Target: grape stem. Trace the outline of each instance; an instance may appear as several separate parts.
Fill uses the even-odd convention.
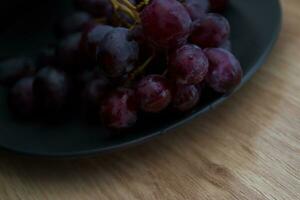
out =
[[[140,4],[136,6],[132,4],[129,0],[110,0],[112,4],[115,11],[116,15],[120,20],[121,21],[127,25],[128,27],[133,28],[135,24],[140,23],[140,18],[138,10],[142,9],[145,6],[149,4],[150,0],[143,0]],[[133,71],[129,75],[128,79],[125,83],[126,86],[130,85],[135,78],[139,75],[143,73],[145,69],[150,63],[153,59],[155,55],[155,51],[153,50],[151,55],[143,64],[139,66]],[[128,24],[128,22],[126,22],[120,17],[119,12],[123,12],[124,13],[133,19],[136,22],[132,25]]]
[[[142,1],[136,6],[138,10],[140,10],[145,6],[149,4],[150,0],[144,0]]]
[[[119,19],[122,24],[128,28],[132,28],[130,27],[134,26],[125,20],[120,16],[120,13],[116,12],[115,14],[118,19]]]
[[[95,18],[95,21],[96,23],[100,23],[101,24],[106,22],[106,18],[104,17],[100,17],[102,18]]]
[[[154,55],[151,56],[141,65],[135,70],[131,73],[129,79],[133,80],[135,77],[141,74],[153,59],[154,57]]]
[[[135,10],[137,9],[135,5],[134,5],[128,0],[121,0],[122,4],[123,2],[125,6],[126,5],[129,9],[137,11]]]
[[[123,12],[124,13],[135,21],[135,23],[140,23],[140,19],[139,14],[135,5],[134,5],[128,0],[110,0],[116,13],[121,12]],[[118,13],[117,16],[119,16]]]
[[[154,50],[152,54],[142,65],[139,66],[129,74],[128,80],[125,82],[125,86],[130,86],[133,80],[138,76],[143,73],[147,66],[148,66],[155,56]]]

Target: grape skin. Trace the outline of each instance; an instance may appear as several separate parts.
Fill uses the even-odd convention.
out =
[[[193,108],[198,102],[200,98],[200,90],[199,90],[193,85],[187,85],[177,84],[175,90],[173,97],[172,105],[174,109],[180,112],[185,112]]]
[[[59,38],[63,38],[73,33],[80,32],[87,26],[91,23],[93,23],[93,19],[92,18],[88,13],[84,12],[76,12],[71,15],[64,18],[57,26],[55,32],[56,30],[56,34]]]
[[[51,67],[45,67],[38,72],[33,83],[33,93],[35,97],[36,103],[43,115],[44,114],[56,114],[61,112],[65,107],[67,103],[67,99],[69,94],[69,82],[64,72],[58,70]]]
[[[133,90],[125,88],[118,88],[118,89],[114,91],[105,99],[104,100],[101,107],[100,113],[103,123],[110,128],[117,129],[123,129],[128,128],[132,126],[136,123],[137,119],[137,115],[136,100],[135,94]]]
[[[184,84],[196,84],[204,80],[205,77],[208,71],[208,61],[206,57],[201,48],[200,48],[195,45],[188,44],[179,48],[169,56],[169,63],[168,67],[170,75],[173,78],[179,83]]]
[[[205,16],[209,9],[209,0],[185,0],[183,4],[189,13],[190,16],[193,21],[197,19],[203,18]]]
[[[97,56],[97,48],[102,45],[102,42],[104,38],[109,32],[113,31],[114,28],[110,26],[106,25],[98,24],[94,24],[96,25],[91,25],[85,28],[85,29],[82,34],[80,41],[80,49],[81,53],[87,55],[87,57],[93,61],[94,62],[96,62]]]
[[[59,65],[60,66],[56,66],[69,73],[72,74],[76,73],[88,68],[92,65],[84,54],[81,53],[80,47],[81,33],[77,33],[69,36],[60,42],[59,46],[57,48],[56,53]]]
[[[138,96],[140,104],[141,109],[146,112],[155,113],[159,112],[166,108],[169,104],[171,101],[171,90],[169,85],[166,79],[163,77],[159,75],[148,75],[139,81],[136,87],[137,96]]]
[[[118,27],[113,30],[106,35],[101,45],[98,49],[97,56],[97,60],[98,64],[102,67],[107,76],[113,78],[119,77],[132,70],[135,66],[136,61],[138,60],[139,52],[139,47],[137,42],[133,40],[129,40],[128,36],[129,34],[129,30],[125,28]]]
[[[219,46],[219,48],[222,48],[228,51],[232,52],[232,45],[230,40],[226,40],[224,43]]]
[[[166,48],[170,48],[175,46],[179,46],[185,43],[190,33],[191,23],[191,19],[188,13],[182,4],[175,0],[154,0],[144,8],[140,15],[141,19],[141,23],[143,27],[146,37],[155,45],[159,47]]]
[[[208,75],[206,79],[208,84],[212,88],[216,91],[221,93],[225,93],[228,92],[238,85],[241,81],[243,74],[241,66],[239,62],[235,57],[233,54],[226,50],[221,48],[209,48],[204,50],[204,51],[208,58],[209,62],[209,71]]]
[[[33,83],[34,79],[33,77],[27,77],[19,80],[10,90],[8,96],[8,105],[13,114],[14,114],[19,117],[25,118],[29,118],[33,116],[35,108],[34,107]]]
[[[229,23],[226,18],[220,15],[210,13],[212,14],[209,14],[204,18],[194,21],[193,25],[193,29],[192,33],[190,37],[190,41],[194,44],[195,44],[203,48],[213,47],[217,47],[224,43],[229,37],[230,31],[230,27]]]
[[[17,58],[12,58],[5,60],[0,63],[0,85],[7,86],[7,87],[11,86],[20,79],[24,77],[33,75],[35,74],[37,69],[33,62],[30,58],[26,57],[15,57]]]
[[[106,77],[102,76],[99,77],[91,80],[86,84],[86,85],[82,92],[82,97],[83,101],[86,106],[86,107],[90,107],[92,109],[99,107],[102,100],[109,91],[110,87],[110,85],[109,81]]]

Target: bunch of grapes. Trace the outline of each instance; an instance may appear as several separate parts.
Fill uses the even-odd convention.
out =
[[[4,61],[0,65],[0,84],[9,88],[8,103],[13,113],[20,117],[26,118],[43,115],[58,118],[73,104],[91,118],[101,121],[108,127],[114,129],[125,129],[135,125],[138,119],[138,115],[143,112],[155,114],[167,110],[180,113],[189,111],[201,101],[203,88],[208,87],[219,93],[226,93],[230,91],[240,83],[242,76],[242,69],[239,62],[231,52],[231,47],[229,39],[230,31],[230,26],[226,18],[220,14],[228,6],[228,0],[74,0],[76,12],[62,20],[55,27],[55,35],[61,40],[54,48],[42,50],[35,61],[24,57],[14,58]]]

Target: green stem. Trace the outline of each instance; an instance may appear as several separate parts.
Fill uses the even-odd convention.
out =
[[[128,87],[130,86],[135,78],[143,73],[146,68],[150,63],[153,59],[155,55],[153,52],[152,56],[151,56],[141,65],[137,67],[134,71],[130,73],[128,78],[124,85]]]
[[[131,73],[129,79],[132,80],[136,77],[142,73],[143,73],[146,68],[150,63],[153,59],[154,57],[154,55],[151,56],[141,65],[135,70]]]
[[[98,23],[102,24],[106,22],[106,18],[104,17],[100,17],[102,18],[95,18],[95,22]]]
[[[150,0],[145,0],[141,1],[136,7],[137,7],[137,10],[141,10],[143,8],[147,5],[149,4]]]
[[[127,15],[135,21],[135,24],[140,22],[139,12],[137,10],[136,6],[135,6],[128,0],[110,0],[113,6],[116,13],[121,12],[125,13]]]
[[[137,11],[136,10],[136,6],[132,4],[129,0],[120,0],[123,4],[124,2],[124,6],[125,4],[129,9]]]

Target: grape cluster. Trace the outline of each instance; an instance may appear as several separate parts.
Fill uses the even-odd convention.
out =
[[[108,127],[114,129],[124,129],[133,126],[138,120],[138,116],[143,112],[155,114],[164,110],[181,113],[189,111],[197,105],[201,100],[204,88],[210,88],[219,93],[227,93],[237,86],[241,81],[243,72],[239,62],[231,52],[230,31],[230,26],[226,18],[221,15],[228,5],[228,0],[89,0],[74,0],[74,7],[78,10],[57,23],[54,28],[54,33],[60,42],[52,48],[44,49],[33,59],[25,57],[11,58],[0,63],[0,84],[9,88],[8,103],[11,110],[14,114],[25,119],[42,115],[50,116],[55,119],[67,110],[72,103],[74,109],[80,107],[83,112],[92,117],[101,120]]]

